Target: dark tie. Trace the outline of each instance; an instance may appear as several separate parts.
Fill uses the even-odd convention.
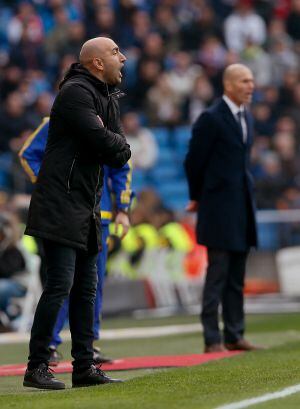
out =
[[[238,121],[237,119],[238,125],[239,125],[243,140],[244,144],[246,141],[246,135],[243,128],[242,123],[242,117],[244,120],[244,111],[239,111],[238,110],[237,115]]]

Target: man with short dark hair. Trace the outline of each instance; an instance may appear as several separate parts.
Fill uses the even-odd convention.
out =
[[[93,385],[118,381],[110,378],[93,364],[93,315],[97,281],[96,266],[97,255],[101,247],[101,237],[99,205],[103,180],[103,164],[118,168],[127,162],[131,154],[120,124],[118,101],[121,92],[114,87],[121,82],[121,70],[126,60],[116,44],[109,38],[99,37],[87,41],[83,46],[80,53],[80,63],[72,64],[60,86],[60,90],[53,105],[50,118],[47,146],[31,201],[27,227],[25,233],[42,239],[47,263],[47,281],[36,311],[31,333],[29,363],[24,379],[24,386],[46,389],[62,389],[66,386],[54,377],[48,369],[49,351],[48,347],[59,310],[64,300],[69,296],[69,319],[72,342],[73,369],[72,380],[73,387]]]
[[[191,200],[186,209],[190,211],[197,211],[197,241],[208,247],[208,266],[203,295],[202,321],[204,329],[205,352],[219,352],[225,350],[218,325],[218,307],[221,302],[224,324],[224,343],[227,350],[252,350],[257,348],[244,339],[244,329],[243,292],[246,260],[250,247],[257,243],[252,177],[249,172],[250,148],[253,141],[252,118],[246,106],[251,100],[254,87],[254,80],[251,72],[245,65],[234,64],[227,67],[223,75],[224,93],[223,98],[200,115],[193,126],[192,136],[185,164]]]

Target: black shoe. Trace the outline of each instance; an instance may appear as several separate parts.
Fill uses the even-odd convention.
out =
[[[104,356],[101,352],[100,348],[96,347],[93,347],[93,358],[95,365],[106,363],[112,363],[113,361],[112,359]]]
[[[58,352],[56,348],[54,347],[49,347],[50,355],[49,362],[49,366],[57,366],[62,359],[62,354]]]
[[[105,374],[102,370],[98,368],[93,365],[91,365],[88,369],[83,372],[81,372],[73,371],[72,376],[72,386],[75,387],[80,387],[91,386],[109,383],[119,383],[123,382],[123,381],[119,379],[115,379],[111,378]]]
[[[23,384],[24,387],[29,387],[41,389],[45,389],[58,390],[65,389],[65,384],[55,378],[48,367],[45,363],[41,363],[37,368],[31,370],[27,369],[25,373]]]

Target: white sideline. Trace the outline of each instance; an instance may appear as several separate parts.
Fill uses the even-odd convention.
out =
[[[193,324],[170,325],[163,326],[143,327],[124,328],[114,329],[101,329],[101,340],[117,340],[124,339],[143,338],[164,336],[187,333],[202,332],[202,327],[200,323],[191,323]],[[6,333],[0,334],[0,344],[13,343],[20,343],[29,341],[29,333],[20,333],[14,332],[12,333]],[[64,330],[66,331],[62,331],[61,336],[63,340],[70,340],[70,334],[69,330]]]
[[[290,395],[300,392],[300,384],[292,386],[291,386],[276,392],[266,394],[259,397],[248,399],[238,402],[228,404],[220,406],[214,409],[240,409],[247,408],[253,405],[276,399],[283,398]]]

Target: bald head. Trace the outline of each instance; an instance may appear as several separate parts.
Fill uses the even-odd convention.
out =
[[[84,43],[82,47],[80,52],[79,59],[80,63],[84,65],[88,64],[93,58],[101,58],[110,47],[113,47],[117,45],[109,38],[105,37],[97,37],[89,40]]]
[[[232,64],[228,66],[227,66],[223,74],[223,82],[227,81],[231,81],[235,80],[237,76],[241,75],[241,73],[250,73],[252,76],[250,69],[246,66],[242,64]]]
[[[245,104],[251,102],[253,92],[254,88],[254,82],[253,75],[250,69],[246,66],[242,64],[231,64],[224,70],[223,78],[224,94],[228,96],[233,102],[240,106],[240,105]]]
[[[105,37],[97,37],[89,40],[84,43],[81,49],[79,57],[80,63],[99,79],[111,85],[115,85],[121,82],[122,75],[121,70],[126,60],[126,58],[120,51],[116,43],[112,39]]]

